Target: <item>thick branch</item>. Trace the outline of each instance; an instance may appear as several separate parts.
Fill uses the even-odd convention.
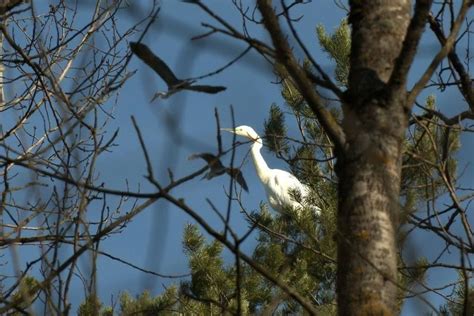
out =
[[[441,113],[441,112],[433,110],[428,108],[422,107],[427,113],[419,116],[416,116],[414,119],[410,120],[409,125],[411,125],[415,124],[418,120],[429,119],[430,119],[435,116],[441,120],[448,126],[452,126],[458,124],[460,124],[462,120],[469,119],[474,120],[474,113],[470,110],[464,111],[457,114],[451,117],[448,117]]]
[[[440,63],[448,54],[452,49],[455,43],[456,38],[459,31],[466,15],[471,5],[471,1],[467,0],[463,0],[463,3],[461,7],[458,15],[452,27],[450,34],[446,40],[445,44],[434,58],[422,76],[419,80],[415,85],[409,94],[407,100],[407,106],[411,107],[419,93],[423,90],[426,84],[430,79]]]
[[[289,15],[289,10],[292,5],[284,9],[284,15],[286,19],[288,25],[295,39],[313,66],[318,72],[322,76],[322,80],[314,75],[309,71],[306,71],[306,74],[311,78],[313,82],[318,83],[318,80],[321,86],[326,88],[330,90],[342,100],[344,98],[343,93],[332,81],[329,77],[322,69],[322,68],[311,55],[308,49],[299,36],[293,24],[293,22]],[[282,0],[282,4],[284,5],[284,1]],[[317,79],[316,81],[314,80],[315,76]],[[294,2],[294,4],[298,2]]]
[[[389,83],[391,87],[397,86],[398,87],[402,87],[406,84],[407,76],[414,59],[418,45],[426,23],[433,0],[417,0],[415,8],[415,12],[411,20],[404,40],[402,49],[396,61],[395,66],[390,78]]]
[[[338,150],[342,152],[345,145],[345,135],[341,127],[330,112],[323,106],[323,102],[314,90],[311,82],[304,71],[297,62],[283,34],[277,18],[269,0],[260,0],[256,2],[262,15],[264,24],[271,37],[276,50],[276,58],[286,69],[292,78],[299,90],[311,109],[314,113]]]
[[[460,77],[460,88],[461,92],[468,103],[471,110],[474,112],[474,91],[469,74],[466,70],[458,56],[454,48],[448,53],[448,58],[453,67]],[[428,19],[431,29],[434,33],[442,46],[446,45],[446,38],[439,24],[431,14]]]

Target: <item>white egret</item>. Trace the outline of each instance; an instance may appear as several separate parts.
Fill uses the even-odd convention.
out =
[[[269,204],[276,211],[283,213],[290,208],[294,209],[298,211],[303,205],[306,198],[310,192],[310,189],[299,181],[294,175],[286,171],[278,169],[270,169],[264,159],[260,151],[263,146],[262,140],[252,127],[243,125],[235,128],[225,128],[221,129],[249,139],[253,142],[251,146],[251,154],[257,174],[265,189]],[[319,215],[320,211],[319,207],[312,205],[310,207],[315,213]]]

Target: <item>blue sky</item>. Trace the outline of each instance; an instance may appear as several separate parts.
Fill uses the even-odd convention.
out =
[[[215,95],[183,92],[164,100],[149,102],[155,92],[166,90],[165,85],[155,74],[136,58],[132,59],[129,68],[139,70],[127,83],[119,95],[113,111],[115,119],[109,123],[110,135],[118,127],[120,131],[113,152],[105,154],[98,162],[101,179],[108,188],[125,189],[127,179],[130,188],[140,185],[141,191],[149,191],[153,188],[146,183],[146,166],[130,117],[135,116],[145,139],[157,178],[166,183],[169,167],[178,178],[203,166],[200,160],[187,161],[190,155],[197,152],[216,152],[216,143],[214,109],[218,109],[223,127],[232,127],[230,107],[234,109],[236,124],[253,126],[261,134],[271,103],[283,104],[278,85],[273,84],[274,77],[265,61],[257,54],[251,53],[238,63],[214,77],[206,79],[202,83],[228,86],[225,92]],[[210,20],[197,7],[180,1],[162,1],[162,8],[157,21],[143,41],[175,70],[178,77],[194,77],[221,67],[245,49],[245,45],[220,35],[216,35],[200,42],[189,42],[190,38],[203,32],[200,22]],[[128,224],[120,233],[111,235],[100,246],[109,253],[142,267],[164,274],[180,274],[188,272],[186,259],[181,248],[182,231],[186,223],[192,223],[191,218],[178,209],[160,201],[150,207]],[[122,264],[101,256],[98,268],[99,294],[106,304],[125,290],[133,294],[139,294],[146,288],[157,294],[169,283],[178,281],[155,277],[133,270]],[[323,24],[330,33],[337,26],[346,13],[334,5],[333,1],[323,0],[300,6],[304,10],[295,11],[304,16],[297,25],[299,33],[316,59],[330,72],[334,67],[317,45],[315,33],[316,24]],[[228,206],[224,190],[228,185],[228,178],[220,177],[211,181],[195,179],[171,192],[178,197],[182,197],[215,227],[219,227],[220,223],[204,199],[209,197],[217,207],[223,210]],[[265,200],[264,191],[255,174],[251,161],[245,161],[243,169],[251,193],[243,193],[243,201],[249,210],[257,209],[260,201]],[[436,52],[437,46],[428,35],[422,45],[419,58],[412,71],[411,81],[415,80]],[[205,2],[239,29],[241,20],[233,5],[215,0]],[[413,242],[416,255],[429,254],[439,246],[424,234],[418,234]],[[462,100],[458,93],[440,95],[439,102],[449,103],[448,113],[462,105]],[[232,215],[234,226],[244,231],[247,224],[234,206]],[[285,164],[264,150],[264,155],[270,167],[286,169]],[[82,284],[78,282],[74,284],[72,302],[76,303],[83,299]],[[118,20],[125,25],[133,22],[137,18],[124,10]],[[418,306],[410,301],[404,308],[404,315],[412,315]],[[266,34],[260,28],[250,27],[252,34],[259,38],[266,38]],[[248,148],[242,145],[237,152],[237,161],[241,162]],[[444,281],[454,276],[442,274],[431,277],[438,281]],[[468,152],[460,156],[461,165],[467,163],[471,157]],[[287,119],[290,135],[296,126],[289,115]],[[224,144],[228,149],[232,140],[231,135],[223,135]],[[249,254],[255,242],[249,240],[243,247]],[[472,149],[473,139],[465,138],[462,143]],[[80,260],[82,268],[87,270],[88,260],[84,258]],[[80,9],[86,17],[90,8],[86,6]],[[177,127],[171,132],[169,124]],[[436,303],[438,297],[429,296]],[[472,168],[468,168],[467,173],[472,175]]]

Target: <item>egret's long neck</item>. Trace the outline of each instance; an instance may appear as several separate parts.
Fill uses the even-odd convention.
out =
[[[262,140],[261,138],[257,138],[252,145],[251,150],[251,152],[255,168],[258,176],[263,183],[266,183],[268,179],[269,169],[268,165],[267,164],[262,156],[260,151],[263,145]]]

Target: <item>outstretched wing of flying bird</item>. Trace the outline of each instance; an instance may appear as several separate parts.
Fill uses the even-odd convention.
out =
[[[248,187],[242,173],[239,169],[235,168],[226,168],[226,172],[247,192],[248,192]]]
[[[139,43],[131,42],[130,45],[131,51],[152,69],[164,80],[169,88],[170,88],[181,83],[181,82],[174,74],[164,61],[152,52],[146,45]]]
[[[226,90],[226,87],[222,86],[201,85],[200,85],[189,85],[182,88],[184,89],[211,94],[215,94],[220,92]]]
[[[236,168],[229,168],[224,166],[218,157],[210,153],[200,153],[191,155],[188,159],[190,160],[200,158],[206,161],[210,170],[203,178],[205,178],[209,180],[215,177],[226,173],[232,177],[244,190],[248,192],[248,187],[244,178],[240,170]]]
[[[217,176],[224,174],[226,171],[224,166],[218,158],[212,154],[208,153],[198,153],[200,154],[195,154],[191,155],[188,159],[191,160],[200,158],[206,161],[208,165],[210,171],[203,177],[209,180]]]
[[[193,81],[178,79],[165,62],[151,51],[146,45],[134,42],[130,42],[130,47],[132,52],[151,68],[164,80],[168,87],[168,93],[158,93],[155,97],[159,96],[166,97],[181,90],[188,90],[212,94],[220,92],[227,88],[223,86],[199,85],[193,85]]]

